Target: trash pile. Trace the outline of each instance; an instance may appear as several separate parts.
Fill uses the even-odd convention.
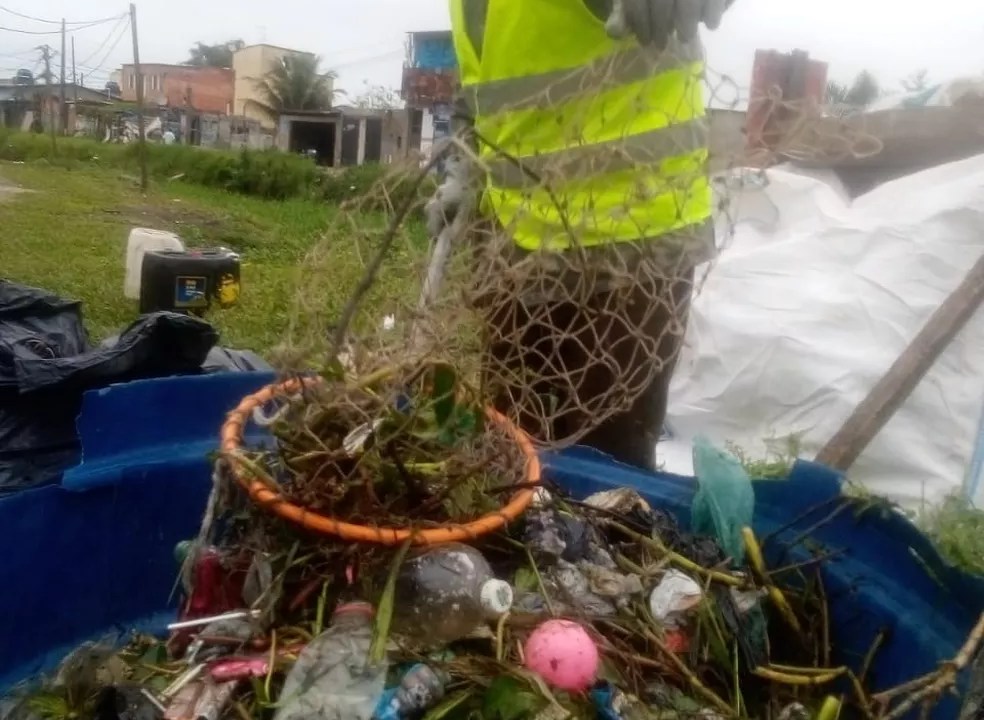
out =
[[[694,449],[699,488],[693,502],[690,532],[631,489],[618,487],[580,500],[539,480],[536,459],[495,415],[477,412],[473,396],[445,365],[430,365],[421,372],[400,373],[398,387],[379,375],[356,384],[336,379],[281,385],[279,410],[254,414],[279,439],[276,448],[234,448],[248,407],[258,408],[277,393],[264,391],[232,413],[223,434],[223,456],[238,485],[219,479],[200,534],[174,549],[182,599],[180,615],[163,638],[136,636],[123,648],[91,642],[69,655],[51,679],[12,696],[6,719],[192,720],[333,718],[337,720],[583,718],[614,720],[658,718],[900,718],[913,708],[932,707],[980,646],[983,624],[955,661],[902,687],[870,694],[865,663],[857,672],[836,664],[821,573],[823,555],[802,564],[767,569],[760,539],[750,529],[754,505],[753,485],[737,459],[700,440]],[[375,541],[354,542],[342,522],[376,532]],[[310,524],[308,514],[336,523]],[[299,516],[284,507],[311,508]]]

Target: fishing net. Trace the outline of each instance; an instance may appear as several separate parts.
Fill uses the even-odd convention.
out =
[[[323,360],[337,350],[352,367],[378,366],[410,355],[448,360],[471,381],[484,402],[497,408],[541,445],[560,448],[585,439],[609,450],[651,454],[665,409],[668,383],[684,339],[690,302],[733,230],[735,206],[743,184],[726,177],[732,168],[752,168],[752,174],[781,160],[820,161],[878,151],[879,142],[836,118],[826,118],[814,102],[784,100],[778,87],[752,102],[745,121],[741,112],[749,103],[735,82],[710,70],[690,76],[677,102],[661,100],[658,110],[646,103],[663,96],[661,70],[686,64],[679,48],[661,54],[621,56],[558,77],[555,84],[499,108],[516,116],[555,107],[551,124],[519,122],[515,134],[498,132],[498,143],[466,120],[427,163],[397,164],[369,191],[349,200],[303,265],[283,358],[286,367]],[[428,236],[424,208],[446,168],[466,180],[463,188],[440,187],[458,213],[446,215],[450,239],[446,260],[427,264],[441,245]],[[619,121],[606,121],[606,89],[628,72],[639,74],[639,113],[618,112]],[[355,254],[360,271],[343,278],[339,266],[339,247]],[[708,116],[693,118],[688,102],[702,87]],[[717,129],[715,116],[731,122],[730,135]],[[711,217],[701,218],[700,205],[711,203]],[[501,186],[514,190],[507,199],[496,191]]]

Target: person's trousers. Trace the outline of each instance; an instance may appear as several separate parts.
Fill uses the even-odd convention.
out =
[[[568,437],[613,456],[618,461],[648,470],[655,470],[655,450],[667,409],[669,384],[684,337],[693,285],[693,267],[665,278],[612,292],[590,294],[581,302],[566,301],[532,305],[517,299],[498,306],[488,318],[490,324],[486,346],[496,408],[517,420],[524,431],[545,444],[563,444]]]

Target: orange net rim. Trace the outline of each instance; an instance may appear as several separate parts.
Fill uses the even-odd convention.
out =
[[[302,380],[294,379],[269,385],[243,398],[239,405],[229,413],[220,431],[221,452],[236,480],[255,504],[304,529],[321,535],[332,536],[354,542],[396,546],[409,540],[416,545],[431,545],[472,540],[495,531],[521,516],[530,505],[535,495],[535,487],[525,487],[515,492],[503,507],[465,524],[452,524],[436,528],[420,529],[365,526],[351,523],[312,511],[293,503],[257,479],[248,477],[248,469],[240,460],[244,429],[255,408],[264,406],[275,398],[296,394],[305,385],[315,385],[321,382],[320,377]],[[521,450],[525,459],[524,484],[532,486],[539,484],[541,477],[541,466],[531,439],[506,417],[492,408],[485,408],[487,419],[503,428]]]

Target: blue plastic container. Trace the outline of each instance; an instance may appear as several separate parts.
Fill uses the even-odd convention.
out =
[[[226,413],[245,395],[272,380],[265,372],[142,381],[87,394],[79,424],[83,445],[83,464],[66,474],[62,486],[34,490],[0,500],[0,685],[0,691],[55,666],[65,653],[84,640],[137,630],[158,631],[174,616],[174,544],[195,534],[210,485],[210,454],[216,449],[218,429]],[[856,517],[848,510],[810,534],[814,542],[843,553],[826,565],[825,583],[830,602],[834,645],[843,652],[838,661],[857,666],[879,631],[889,636],[872,669],[876,687],[888,687],[928,671],[957,652],[984,605],[984,582],[946,567],[928,541],[898,514],[871,512]],[[618,486],[635,486],[654,504],[674,512],[686,524],[694,488],[693,478],[646,474],[615,464],[594,452],[579,450],[545,459],[546,475],[578,495]],[[756,531],[762,536],[786,525],[811,507],[828,505],[779,533],[779,539],[796,537],[827,515],[840,491],[840,476],[822,467],[800,462],[786,480],[756,482]],[[950,698],[940,705],[933,718],[948,720],[957,715],[957,702]],[[807,558],[802,550],[782,561],[787,564]]]

